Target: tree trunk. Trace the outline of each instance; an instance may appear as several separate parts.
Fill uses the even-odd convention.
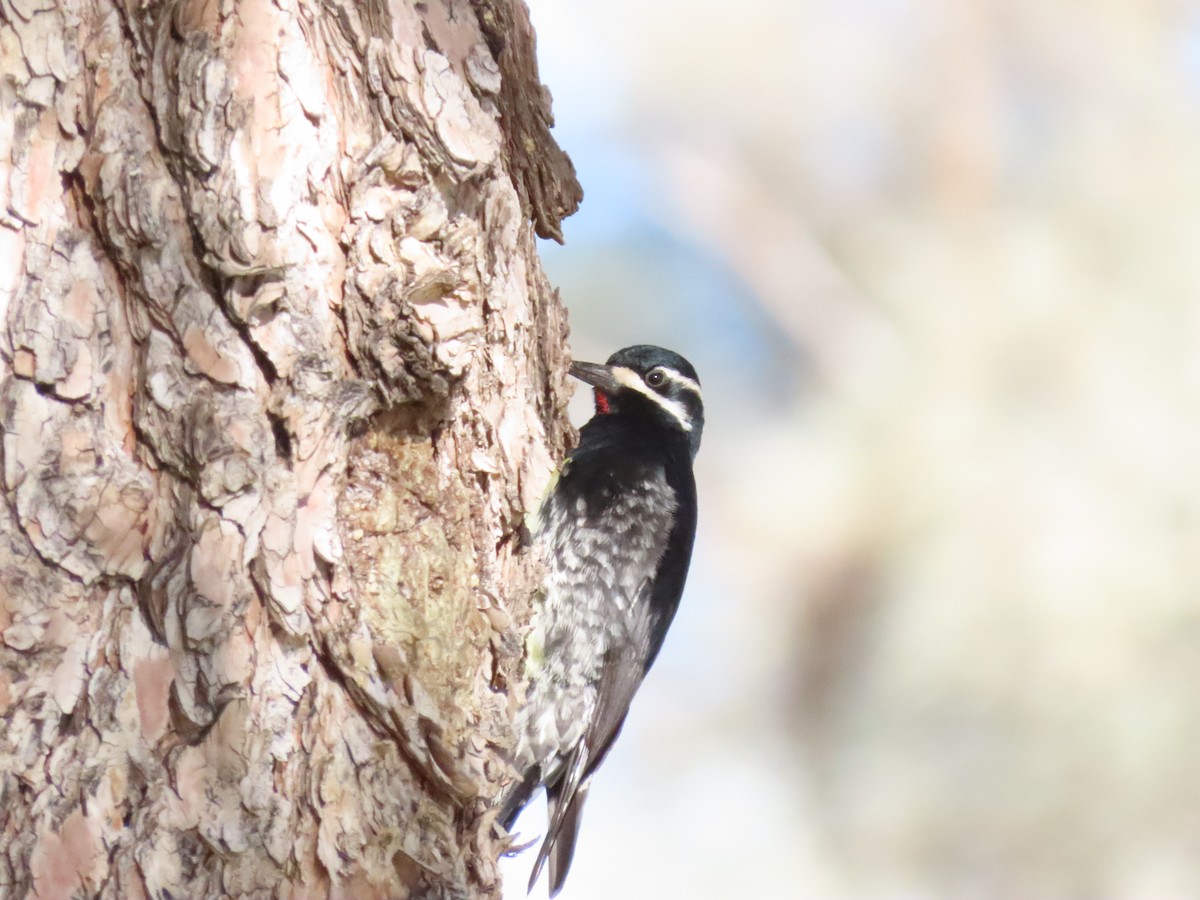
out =
[[[505,677],[515,671],[533,566],[519,550],[523,519],[565,442],[565,316],[537,261],[534,232],[551,237],[581,197],[570,163],[549,137],[548,98],[537,79],[531,26],[520,0],[156,2],[0,0],[0,398],[4,501],[0,508],[0,897],[481,897],[499,894],[489,803],[506,773],[510,712]]]

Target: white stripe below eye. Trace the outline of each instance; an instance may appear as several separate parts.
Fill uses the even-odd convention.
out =
[[[662,396],[647,386],[640,375],[626,367],[617,366],[613,368],[612,373],[615,380],[624,387],[636,391],[652,400],[672,416],[684,430],[690,432],[693,427],[691,419],[686,409],[682,403]],[[695,382],[669,370],[663,369],[664,374],[670,377],[681,378],[695,386]],[[698,395],[698,386],[695,387]]]
[[[700,385],[694,380],[674,370],[666,368],[660,368],[659,371],[661,371],[669,381],[684,388],[694,393],[700,399],[702,399]]]

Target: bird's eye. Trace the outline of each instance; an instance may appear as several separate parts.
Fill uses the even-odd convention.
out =
[[[655,369],[646,375],[646,383],[652,387],[659,387],[665,382],[665,373],[660,369]]]

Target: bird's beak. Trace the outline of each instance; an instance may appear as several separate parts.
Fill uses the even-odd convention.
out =
[[[621,384],[615,376],[613,367],[599,364],[583,362],[572,362],[568,374],[610,395],[617,393],[621,389]]]

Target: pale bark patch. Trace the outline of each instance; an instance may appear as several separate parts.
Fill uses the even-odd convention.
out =
[[[132,668],[133,685],[136,695],[141,737],[146,744],[153,745],[166,731],[169,721],[168,702],[171,684],[175,674],[174,667],[167,656],[159,658],[149,657],[138,661]]]
[[[100,823],[86,817],[78,809],[66,819],[60,830],[44,835],[35,847],[31,857],[32,872],[34,884],[34,896],[40,900],[71,900],[80,889],[90,892],[97,886],[97,877],[102,869],[103,849],[100,838]]]

